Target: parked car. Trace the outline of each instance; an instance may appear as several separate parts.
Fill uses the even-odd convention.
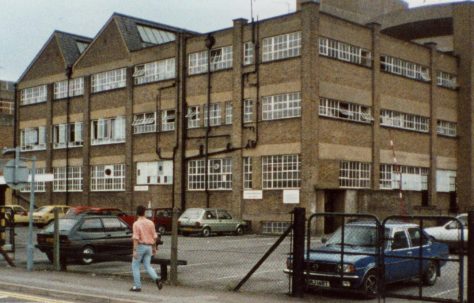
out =
[[[54,209],[59,209],[58,216],[60,218],[64,217],[66,213],[70,207],[65,205],[46,205],[48,206],[44,206],[40,207],[33,212],[33,221],[36,226],[40,227],[44,226],[48,224],[54,220]]]
[[[465,248],[467,247],[468,236],[467,221],[467,213],[458,215],[456,218],[463,224],[461,226],[458,221],[453,220],[448,222],[441,226],[431,227],[425,229],[426,233],[433,237],[437,241],[442,242],[448,244],[451,249],[458,249],[460,246],[461,237],[461,233],[463,233],[463,240],[462,247]]]
[[[78,216],[74,218],[63,218],[59,220],[60,240],[60,256],[66,260],[72,259],[78,260],[83,264],[90,264],[96,260],[113,260],[113,257],[119,255],[131,255],[133,244],[131,238],[132,232],[128,225],[119,218],[115,216],[94,215],[88,216]],[[53,252],[54,224],[51,224],[37,234],[37,248],[46,255],[51,262],[53,261]]]
[[[167,232],[171,232],[172,226],[172,219],[173,209],[171,208],[150,208],[146,210],[145,215],[146,217],[154,222],[156,229],[157,232],[162,235],[166,233]],[[178,212],[179,214],[179,209]]]
[[[19,205],[6,205],[1,207],[12,210],[14,214],[14,223],[17,224],[28,224],[29,221],[28,212],[23,206]]]
[[[247,227],[247,222],[239,219],[234,219],[225,209],[203,208],[189,208],[178,218],[179,232],[184,236],[194,233],[198,233],[207,238],[212,233],[234,233],[238,235],[242,235]]]
[[[344,225],[344,247],[343,264],[341,264],[342,228],[340,228],[321,246],[310,250],[308,258],[305,252],[305,277],[309,287],[328,289],[342,289],[359,291],[369,298],[376,296],[379,283],[376,264],[377,248],[376,250],[377,234],[375,223],[371,222],[355,222]],[[401,223],[390,223],[385,226],[385,238],[388,239],[383,246],[384,252],[385,284],[416,278],[419,274],[419,260],[410,257],[419,255],[420,244],[422,242],[423,256],[430,259],[422,260],[422,279],[425,285],[435,285],[440,269],[446,262],[441,260],[449,257],[448,245],[434,241],[415,224]],[[292,259],[288,258],[287,267],[284,271],[288,274],[292,274]],[[344,274],[341,280],[341,270]]]
[[[76,206],[70,208],[66,214],[65,218],[72,218],[81,215],[111,215],[116,216],[120,218],[131,227],[132,227],[136,219],[136,216],[130,215],[118,208],[97,207],[83,206]]]

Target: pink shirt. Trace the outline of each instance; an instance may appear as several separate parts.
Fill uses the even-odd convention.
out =
[[[155,229],[154,223],[150,220],[146,218],[139,218],[138,220],[134,222],[133,227],[133,234],[132,238],[133,240],[137,240],[139,244],[148,244],[152,245],[155,244],[157,236]]]

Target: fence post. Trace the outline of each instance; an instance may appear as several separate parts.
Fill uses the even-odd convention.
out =
[[[59,214],[59,208],[55,207],[53,211],[54,213],[54,229],[53,244],[54,242],[53,249],[53,260],[54,268],[57,272],[61,270],[60,259],[60,246],[59,225],[59,218],[58,220]]]
[[[293,264],[292,287],[292,296],[302,297],[304,292],[305,283],[304,270],[304,251],[305,229],[305,208],[298,208],[294,208],[293,238]]]
[[[467,286],[467,295],[468,303],[474,303],[474,235],[474,211],[469,211],[468,214],[468,252],[467,256],[468,260],[467,261],[468,265]]]

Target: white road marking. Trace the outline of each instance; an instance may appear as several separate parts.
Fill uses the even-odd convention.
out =
[[[458,288],[454,288],[454,289],[447,290],[433,295],[435,296],[433,297],[438,297],[448,293],[451,292],[460,290]]]
[[[27,300],[36,302],[47,303],[70,303],[69,301],[55,300],[37,296],[33,296],[24,294],[13,293],[13,292],[0,291],[1,298],[6,298],[10,297],[18,299]]]

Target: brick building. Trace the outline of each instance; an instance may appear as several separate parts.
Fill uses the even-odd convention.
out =
[[[289,219],[289,212],[296,204],[310,211],[374,212],[382,217],[397,210],[413,213],[446,213],[468,208],[474,194],[473,131],[473,45],[474,21],[469,19],[474,3],[451,4],[451,26],[438,27],[436,11],[446,6],[428,7],[435,11],[431,21],[425,31],[416,36],[401,36],[405,29],[421,22],[404,3],[396,0],[327,0],[320,3],[313,1],[298,1],[298,10],[294,13],[256,22],[236,19],[232,27],[203,34],[115,13],[93,39],[60,32],[54,33],[19,80],[17,96],[17,139],[23,150],[38,157],[38,172],[54,172],[55,182],[37,185],[39,203],[115,206],[128,210],[149,201],[153,207],[225,207],[238,216],[252,221],[254,230],[268,232],[282,228]],[[317,227],[329,231],[334,227],[328,222]],[[446,42],[441,49],[433,42]],[[404,195],[403,203],[399,197],[400,186]]]
[[[14,146],[14,82],[4,81],[0,80],[0,147],[0,151],[6,147],[10,147]],[[8,188],[6,185],[0,185],[0,205],[4,205],[6,203],[11,203],[12,192]],[[0,165],[0,176],[2,173],[2,165]]]

